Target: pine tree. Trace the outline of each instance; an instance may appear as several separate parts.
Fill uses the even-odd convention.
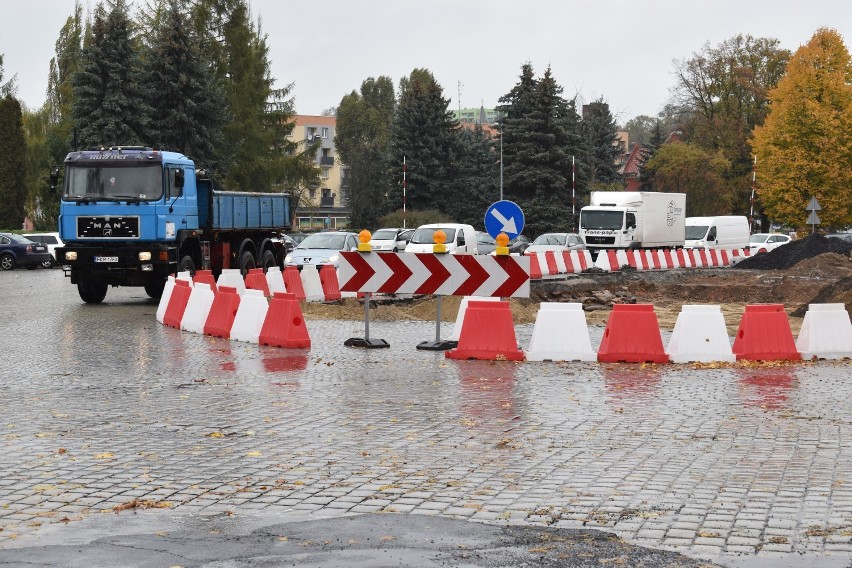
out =
[[[22,110],[20,102],[9,93],[0,98],[0,154],[3,158],[0,162],[0,228],[11,229],[20,229],[24,218],[26,195],[25,174],[26,142],[24,134],[22,118]]]
[[[478,123],[473,129],[464,128],[459,131],[459,151],[456,163],[457,174],[451,182],[451,193],[460,197],[453,201],[446,212],[457,222],[470,224],[476,227],[483,227],[486,209],[499,198],[499,149],[495,153],[494,143]]]
[[[346,165],[349,185],[348,201],[351,212],[351,225],[356,228],[372,228],[377,226],[380,218],[388,211],[389,205],[384,196],[386,188],[385,178],[388,147],[395,106],[394,87],[391,78],[382,76],[377,79],[369,78],[362,83],[360,93],[355,91],[343,97],[337,109],[337,118],[335,136],[335,150],[342,163]]]
[[[163,148],[182,152],[207,167],[216,168],[223,140],[222,129],[228,118],[223,92],[197,47],[198,43],[191,30],[189,19],[182,14],[175,0],[168,4],[158,28],[152,35],[153,43],[146,57],[146,72],[153,111],[151,125],[152,139],[156,145]]]
[[[581,164],[587,151],[582,137],[580,121],[575,100],[568,101],[561,96],[562,88],[556,83],[549,68],[541,79],[535,80],[531,65],[525,64],[518,84],[499,101],[503,104],[497,108],[504,113],[501,128],[503,134],[504,192],[507,199],[512,199],[524,210],[529,234],[536,235],[551,231],[568,231],[572,226],[571,174],[573,155]],[[583,172],[580,168],[578,186],[582,188]]]
[[[643,145],[640,151],[639,164],[639,179],[641,183],[641,191],[654,191],[653,172],[647,168],[647,163],[651,160],[666,141],[666,136],[663,130],[663,122],[658,117],[654,124],[649,138],[646,144]]]
[[[586,156],[586,163],[588,175],[588,186],[591,190],[606,189],[623,181],[623,176],[619,174],[617,160],[621,152],[618,145],[618,128],[607,104],[600,99],[583,107],[582,129],[589,152]]]
[[[151,110],[147,102],[138,47],[124,0],[116,0],[108,14],[102,4],[96,9],[89,37],[83,49],[81,66],[73,79],[73,116],[78,128],[78,139],[81,147],[127,145],[141,145],[151,142],[148,133]]]
[[[852,224],[852,201],[849,197],[852,182],[852,58],[839,33],[834,29],[820,28],[807,44],[799,48],[789,62],[787,73],[770,93],[771,109],[763,126],[754,130],[754,145],[758,166],[758,193],[768,217],[795,227],[805,227],[808,213],[805,208],[811,197],[816,197],[822,208],[819,214],[824,227],[843,227]]]
[[[457,123],[448,108],[450,99],[444,98],[442,88],[427,69],[415,69],[409,76],[400,81],[399,102],[390,137],[389,175],[392,180],[390,195],[391,202],[402,203],[402,186],[394,183],[402,181],[402,162],[405,157],[407,169],[407,202],[412,209],[438,209],[445,212],[459,196],[452,194],[450,183],[453,173],[453,166],[457,151]]]

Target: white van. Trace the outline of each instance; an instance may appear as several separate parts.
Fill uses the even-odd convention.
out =
[[[713,217],[687,217],[685,221],[685,248],[720,249],[740,249],[748,247],[750,234],[748,221],[745,216],[717,216]]]
[[[433,252],[434,233],[441,229],[446,235],[445,245],[449,254],[478,254],[476,231],[471,225],[450,223],[425,224],[417,228],[405,248],[405,252]]]

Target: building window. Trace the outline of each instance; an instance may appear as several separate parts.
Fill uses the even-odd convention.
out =
[[[328,127],[323,127],[321,130],[321,134],[322,138],[327,139],[329,135],[329,131]]]
[[[312,201],[313,200],[316,198],[316,189],[309,189],[309,197]]]
[[[328,168],[322,168],[322,178],[324,179],[328,179],[330,175],[330,169]]]

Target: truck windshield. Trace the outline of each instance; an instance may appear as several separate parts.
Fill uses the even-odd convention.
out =
[[[67,168],[65,190],[63,196],[63,200],[101,200],[105,201],[142,200],[156,200],[162,197],[163,191],[162,171],[159,163],[135,165],[131,167],[103,166],[71,166]]]
[[[707,233],[708,226],[693,226],[687,225],[685,228],[685,240],[703,240]]]
[[[623,228],[624,211],[582,210],[580,217],[580,226],[582,229],[619,230]]]

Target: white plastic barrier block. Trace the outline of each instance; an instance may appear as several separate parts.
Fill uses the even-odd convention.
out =
[[[191,292],[180,326],[182,330],[203,334],[205,326],[215,295],[208,283],[196,283]]]
[[[192,274],[188,271],[182,271],[177,273],[176,281],[177,280],[184,280],[190,283],[191,287],[193,283]]]
[[[449,341],[459,341],[460,336],[465,314],[467,309],[468,302],[471,300],[480,301],[500,301],[499,297],[464,296],[461,300],[456,320]]]
[[[271,296],[276,292],[287,292],[286,287],[280,267],[275,266],[268,268],[266,275],[267,285]]]
[[[239,306],[231,329],[230,338],[233,340],[255,343],[259,343],[259,338],[268,310],[268,300],[263,296],[263,291],[248,289],[241,297]]]
[[[246,289],[243,275],[239,269],[223,269],[217,281],[217,288],[224,286],[236,288],[238,294],[242,296],[245,293]]]
[[[304,265],[300,273],[301,278],[305,294],[305,300],[309,302],[324,301],[325,297],[318,271],[316,265]]]
[[[596,361],[597,353],[592,349],[585,314],[580,303],[561,303],[549,302],[540,304],[529,348],[525,353],[527,361]]]
[[[734,362],[736,358],[732,351],[730,340],[722,313],[720,305],[683,305],[667,347],[666,352],[673,363],[704,362]]]
[[[156,320],[162,324],[170,299],[173,290],[175,285],[175,277],[169,274],[162,294],[160,300],[156,314]]]
[[[804,359],[820,358],[825,359],[835,359],[852,358],[852,321],[843,303],[833,303],[831,304],[810,304],[804,318],[796,344],[797,349]]]

